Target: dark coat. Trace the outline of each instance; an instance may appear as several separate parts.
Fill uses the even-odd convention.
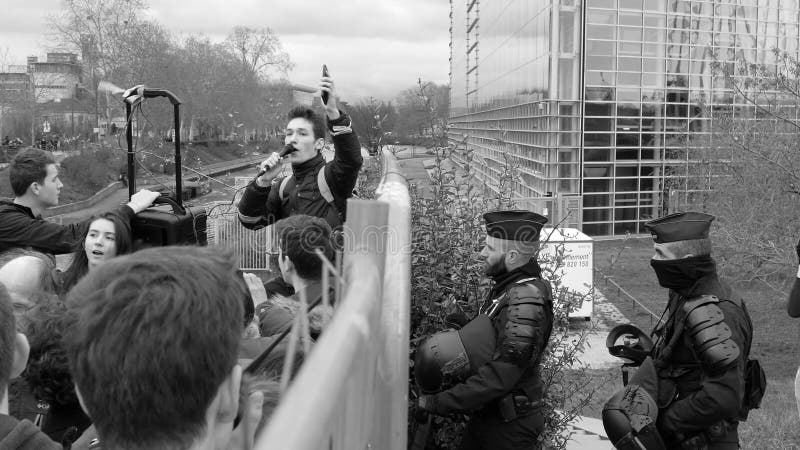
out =
[[[657,425],[660,433],[667,443],[687,438],[704,431],[723,420],[727,421],[727,431],[715,438],[715,442],[738,443],[737,424],[744,411],[745,371],[752,340],[752,323],[743,300],[714,273],[703,277],[687,292],[670,291],[668,309],[670,316],[665,325],[655,331],[657,339],[653,355],[659,378],[659,417]],[[684,304],[703,295],[715,296],[720,300],[716,304],[724,316],[724,323],[731,331],[731,338],[741,351],[736,363],[724,370],[714,370],[703,364],[696,354],[696,344],[684,329],[686,315],[682,313]],[[666,347],[674,338],[675,344],[671,351]]]
[[[304,214],[325,219],[334,229],[343,224],[338,212],[344,216],[347,198],[351,197],[363,162],[360,143],[355,132],[344,126],[350,123],[350,117],[342,113],[336,121],[328,121],[335,152],[333,160],[326,163],[320,154],[308,161],[293,166],[294,187],[286,191],[282,199],[279,193],[280,178],[276,179],[271,186],[261,187],[253,181],[245,189],[238,206],[240,223],[248,229],[260,229],[286,217],[297,214]],[[329,204],[321,195],[317,178],[319,171],[324,167],[326,180],[334,199],[334,205]]]

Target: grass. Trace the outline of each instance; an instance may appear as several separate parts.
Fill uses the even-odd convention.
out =
[[[750,357],[759,359],[766,373],[768,382],[767,392],[760,409],[751,411],[748,421],[740,424],[740,439],[743,449],[800,449],[800,421],[794,400],[793,389],[794,377],[800,358],[798,347],[800,332],[800,323],[788,317],[785,306],[788,286],[785,293],[778,293],[758,282],[743,282],[724,277],[744,298],[753,321],[754,334]],[[652,240],[632,238],[621,240],[596,241],[594,249],[594,264],[597,269],[612,279],[647,308],[660,315],[666,305],[667,291],[659,286],[655,275],[648,262],[652,254]],[[642,308],[620,293],[611,285],[605,283],[602,277],[595,276],[595,285],[630,321],[646,331],[650,330],[656,321]],[[605,386],[598,387],[605,390]]]

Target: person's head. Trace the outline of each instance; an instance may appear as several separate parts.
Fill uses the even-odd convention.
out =
[[[276,222],[275,226],[278,243],[278,249],[279,267],[284,279],[291,284],[293,275],[306,280],[318,280],[322,278],[323,263],[316,251],[320,250],[328,261],[332,261],[335,255],[331,239],[331,229],[329,224],[323,219],[306,215],[294,215]]]
[[[658,279],[659,285],[672,290],[683,291],[692,288],[701,278],[712,275],[717,269],[711,256],[711,242],[709,236],[710,223],[714,220],[714,216],[702,213],[691,212],[673,214],[647,222],[644,226],[652,234],[654,241],[654,254],[650,263]]]
[[[25,335],[16,331],[14,310],[8,293],[4,286],[0,283],[0,403],[5,403],[5,398],[7,394],[7,388],[10,380],[17,377],[25,368],[27,362],[29,349],[27,340]],[[0,413],[4,414],[8,413],[7,408],[3,408]]]
[[[298,164],[309,160],[316,156],[322,149],[325,143],[325,119],[312,109],[304,106],[297,106],[288,113],[288,122],[285,132],[285,144],[293,146],[297,151],[289,154],[287,158],[292,164]]]
[[[26,148],[19,151],[12,160],[10,165],[9,178],[14,195],[18,198],[24,197],[35,203],[35,207],[44,208],[58,205],[60,189],[63,185],[60,180],[58,168],[52,156],[49,152],[34,148]]]
[[[31,252],[23,252],[7,262],[0,267],[0,281],[7,290],[12,302],[14,311],[17,316],[17,322],[18,328],[25,320],[21,315],[38,303],[43,298],[55,291],[52,271],[54,267],[49,260]]]
[[[107,212],[92,218],[82,238],[75,245],[70,265],[64,273],[61,293],[65,293],[73,286],[89,271],[105,263],[116,256],[132,252],[132,234],[129,221],[112,212]]]
[[[52,405],[72,405],[78,402],[69,368],[66,352],[62,343],[62,339],[66,331],[64,327],[65,322],[64,317],[66,310],[66,305],[55,296],[42,302],[27,312],[28,322],[25,332],[30,344],[30,354],[26,370],[22,376],[27,382],[37,400],[43,400]]]
[[[715,219],[712,215],[694,212],[672,214],[646,222],[644,226],[652,235],[654,242],[654,253],[653,260],[674,260],[700,256],[710,256],[712,248],[709,233],[711,222]]]
[[[480,254],[485,260],[485,273],[490,276],[497,276],[525,265],[535,257],[539,247],[539,234],[544,224],[549,220],[545,217],[529,211],[495,211],[484,214],[487,233],[485,244]]]
[[[104,447],[132,449],[159,448],[186,448],[216,439],[226,442],[237,413],[241,371],[236,359],[243,328],[245,285],[237,279],[236,261],[232,253],[217,248],[178,246],[151,248],[115,258],[89,273],[76,284],[67,297],[68,332],[64,340],[70,368],[81,404],[93,421]]]
[[[91,221],[87,229],[81,250],[76,255],[83,253],[89,271],[116,256],[126,254],[131,252],[132,233],[129,221],[114,213],[108,212],[97,217]]]

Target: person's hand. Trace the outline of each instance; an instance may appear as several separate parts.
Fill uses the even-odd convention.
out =
[[[144,189],[142,189],[132,196],[130,201],[127,204],[133,211],[135,214],[140,212],[152,205],[155,200],[159,197],[160,193],[156,191],[152,191]]]
[[[244,272],[243,277],[253,300],[255,309],[258,309],[258,306],[268,301],[268,296],[263,283],[256,274]]]
[[[413,412],[413,416],[414,420],[418,423],[423,423],[427,422],[429,414],[432,413],[432,397],[429,395],[422,395],[418,397],[414,405]]]
[[[248,400],[247,408],[238,426],[233,429],[230,440],[224,448],[231,450],[237,450],[252,449],[254,442],[257,428],[262,416],[262,412],[264,396],[260,390],[256,390],[249,395]]]
[[[320,78],[320,92],[328,92],[328,102],[324,105],[327,116],[331,120],[335,120],[339,118],[340,114],[337,106],[334,88],[334,81],[332,77],[329,76]]]
[[[269,155],[270,156],[259,165],[259,172],[261,175],[256,178],[256,184],[261,187],[269,186],[272,182],[280,173],[282,169],[282,160],[278,152],[274,152]]]

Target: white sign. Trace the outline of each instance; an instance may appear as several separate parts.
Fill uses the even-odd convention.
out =
[[[43,132],[45,133],[49,133],[50,131],[50,125],[49,121],[45,120],[43,123]]]
[[[543,228],[540,234],[540,240],[543,244],[539,256],[539,262],[543,269],[543,277],[547,280],[549,274],[560,281],[561,290],[576,303],[574,309],[570,312],[569,317],[591,319],[593,312],[594,303],[593,280],[593,239],[576,229],[568,228]],[[556,298],[559,292],[554,292]]]

